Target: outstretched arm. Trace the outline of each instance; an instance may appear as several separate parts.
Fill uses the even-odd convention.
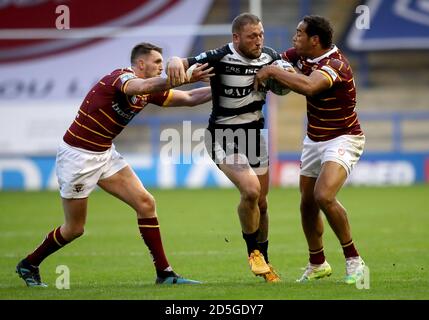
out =
[[[147,79],[137,78],[132,79],[128,81],[125,85],[124,89],[124,93],[131,96],[134,95],[141,95],[165,91],[182,85],[187,83],[191,83],[201,81],[205,81],[209,78],[214,75],[210,73],[214,68],[208,68],[208,63],[197,66],[194,70],[190,79],[185,78],[171,82],[168,78],[156,77]]]
[[[266,80],[271,77],[275,79],[292,90],[298,93],[308,96],[313,96],[327,89],[332,85],[328,78],[320,72],[316,71],[313,72],[308,76],[302,74],[294,73],[286,71],[274,66],[267,66],[258,71],[255,78],[255,85],[254,87],[256,91],[262,84]]]
[[[211,87],[202,87],[204,88],[199,88],[187,91],[177,90],[172,90],[172,98],[166,106],[172,107],[187,106],[194,106],[202,104],[211,100],[212,95],[211,94]]]
[[[165,91],[174,88],[168,82],[166,78],[158,77],[146,79],[139,78],[135,78],[130,80],[125,84],[124,91],[125,94],[130,96],[137,95],[141,95]],[[184,83],[178,83],[177,86],[178,86]]]

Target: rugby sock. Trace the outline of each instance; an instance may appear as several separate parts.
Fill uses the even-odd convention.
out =
[[[257,238],[259,231],[259,229],[253,233],[249,234],[244,234],[246,233],[242,232],[243,239],[245,240],[247,246],[248,256],[250,256],[251,252],[255,250],[259,250],[259,247],[257,242]]]
[[[43,242],[30,254],[25,258],[29,263],[34,266],[39,266],[40,264],[45,258],[58,250],[68,243],[62,236],[60,232],[60,227],[57,228],[48,233]]]
[[[355,257],[359,256],[359,255],[354,245],[353,240],[350,240],[350,241],[344,244],[341,244],[345,258]]]
[[[260,249],[260,251],[263,255],[265,259],[266,262],[269,263],[268,254],[268,240],[267,240],[263,242],[259,242],[258,245]]]
[[[160,229],[157,217],[151,218],[142,218],[138,219],[138,224],[141,235],[146,245],[149,249],[151,255],[157,272],[157,275],[161,275],[163,271],[172,271],[171,267],[170,267],[166,257],[164,251],[161,238]]]
[[[323,264],[325,260],[324,251],[323,247],[317,250],[309,250],[309,257],[310,255],[309,262],[312,264]]]

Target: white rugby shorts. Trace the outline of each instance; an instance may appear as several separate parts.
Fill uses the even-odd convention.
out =
[[[337,163],[344,167],[348,176],[360,158],[364,148],[365,140],[365,135],[343,135],[330,140],[318,142],[312,141],[307,135],[303,142],[303,149],[301,157],[301,169],[300,174],[304,176],[317,178],[320,173],[322,164],[329,160]]]
[[[86,198],[94,190],[99,180],[107,178],[113,175],[128,165],[124,159],[116,150],[114,145],[112,144],[111,148],[103,152],[94,152],[79,148],[73,147],[63,141],[58,148],[56,160],[56,171],[61,197],[68,199],[73,199]]]

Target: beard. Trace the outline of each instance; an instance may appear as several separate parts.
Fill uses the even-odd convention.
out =
[[[251,59],[255,59],[259,58],[262,52],[262,48],[258,49],[250,50],[243,46],[239,46],[239,50],[248,58]]]

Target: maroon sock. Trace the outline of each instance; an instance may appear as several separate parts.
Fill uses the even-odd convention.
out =
[[[152,256],[155,267],[158,271],[163,271],[170,266],[165,255],[162,243],[159,225],[158,221],[156,217],[153,218],[144,218],[138,219],[138,224],[141,235],[145,243],[149,249],[151,256]]]
[[[60,232],[60,227],[53,230],[47,235],[42,243],[30,254],[26,258],[29,263],[34,266],[39,266],[42,261],[47,257],[61,248],[69,242],[65,240],[62,236]]]
[[[345,258],[355,257],[359,256],[359,255],[354,245],[353,240],[350,240],[350,241],[344,244],[341,244],[343,249],[343,251]]]
[[[323,264],[325,260],[324,251],[323,247],[317,250],[309,250],[309,262],[312,264]]]

